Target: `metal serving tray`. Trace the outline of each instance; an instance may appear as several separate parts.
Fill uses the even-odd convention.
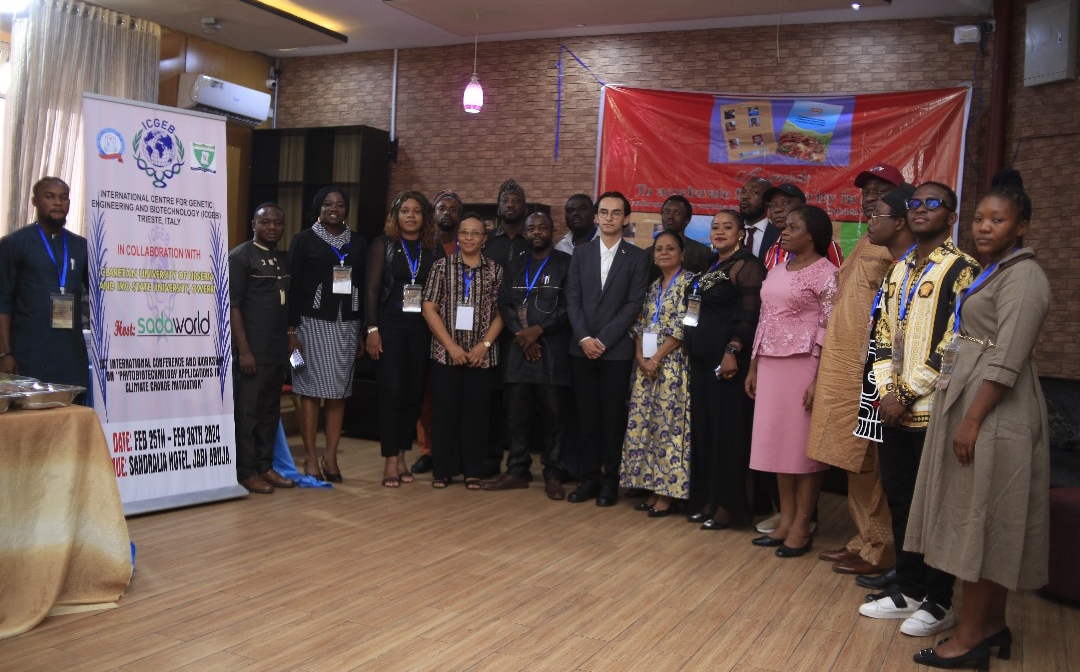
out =
[[[24,391],[15,398],[13,404],[15,409],[36,410],[69,406],[78,395],[86,391],[85,387],[61,384],[35,382],[22,385]]]
[[[4,413],[11,407],[12,403],[19,395],[14,393],[6,392],[0,392],[0,413]]]

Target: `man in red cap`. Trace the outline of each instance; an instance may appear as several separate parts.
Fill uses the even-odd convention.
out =
[[[817,388],[806,456],[847,470],[849,510],[858,532],[844,548],[821,553],[818,558],[833,562],[833,570],[841,573],[861,575],[885,572],[895,562],[889,510],[878,477],[876,443],[853,435],[858,423],[859,401],[869,342],[868,326],[876,293],[893,261],[887,248],[871,244],[867,236],[863,234],[840,269],[838,286],[819,365]],[[875,203],[884,195],[904,184],[903,174],[889,164],[879,164],[857,175],[854,183],[862,192],[862,213],[868,221],[876,212]]]

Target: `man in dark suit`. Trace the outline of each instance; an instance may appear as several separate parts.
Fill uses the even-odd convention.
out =
[[[771,223],[767,215],[767,203],[763,195],[774,186],[767,180],[760,177],[754,177],[747,181],[741,190],[739,208],[745,223],[745,245],[754,255],[763,260],[769,249],[779,238],[781,231],[779,227]]]
[[[583,441],[583,476],[578,488],[568,496],[568,501],[577,503],[596,498],[598,506],[610,506],[616,503],[622,443],[627,421],[626,401],[628,397],[635,347],[628,331],[640,312],[648,284],[648,259],[645,251],[622,239],[622,230],[631,212],[629,201],[620,192],[607,192],[598,199],[597,209],[600,237],[580,246],[572,257],[567,282],[567,309],[572,333],[570,347],[571,365]]]

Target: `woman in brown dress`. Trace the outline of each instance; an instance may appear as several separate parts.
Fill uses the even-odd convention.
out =
[[[997,647],[999,658],[1009,658],[1012,636],[1005,622],[1007,591],[1041,587],[1048,579],[1048,436],[1046,410],[1032,351],[1047,314],[1050,297],[1049,285],[1030,248],[1022,248],[1032,206],[1017,172],[1007,168],[996,176],[991,191],[978,202],[971,230],[985,269],[957,303],[953,343],[946,349],[914,495],[905,542],[906,550],[923,553],[927,564],[955,575],[963,582],[963,602],[954,637],[913,656],[916,663],[949,669],[973,663],[987,670],[992,647]],[[951,375],[946,372],[955,354]]]

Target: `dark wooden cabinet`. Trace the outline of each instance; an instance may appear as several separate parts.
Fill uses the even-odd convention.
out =
[[[311,202],[318,190],[330,184],[340,185],[346,192],[350,202],[349,226],[369,241],[381,234],[387,210],[389,179],[390,138],[389,132],[366,126],[326,127],[255,130],[252,134],[252,145],[248,213],[262,202],[276,202],[283,208],[286,218],[285,243],[301,229],[310,226]]]

